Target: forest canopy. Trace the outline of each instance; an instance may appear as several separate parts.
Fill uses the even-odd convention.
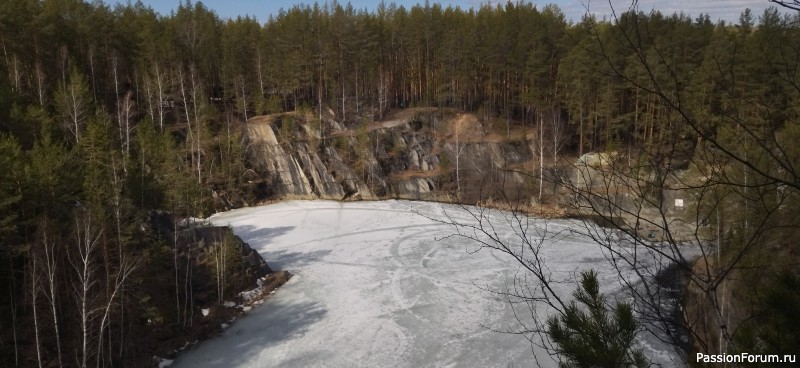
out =
[[[0,366],[62,365],[135,366],[131,357],[144,355],[130,335],[146,336],[148,322],[186,327],[187,311],[155,304],[148,278],[155,274],[170,283],[177,268],[166,240],[146,236],[140,227],[156,209],[182,216],[203,216],[259,198],[244,174],[249,166],[241,125],[253,116],[301,110],[321,119],[323,109],[331,108],[339,122],[351,126],[381,118],[390,109],[425,106],[454,108],[524,126],[551,121],[562,123],[567,149],[576,155],[599,151],[658,152],[666,142],[693,147],[708,136],[740,147],[733,132],[749,127],[778,137],[784,168],[763,170],[776,186],[799,188],[797,177],[790,177],[800,152],[786,144],[798,135],[800,92],[797,83],[800,15],[771,8],[759,15],[743,9],[739,23],[712,22],[710,16],[628,11],[604,21],[589,16],[569,23],[557,6],[515,2],[466,10],[429,3],[408,8],[383,2],[372,13],[336,2],[291,7],[262,23],[251,17],[223,20],[201,3],[183,2],[169,15],[160,14],[139,2],[110,6],[100,1],[60,0],[3,0],[0,4],[0,316]],[[690,129],[678,122],[688,119],[702,123]]]

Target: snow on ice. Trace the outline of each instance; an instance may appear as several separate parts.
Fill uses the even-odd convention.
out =
[[[512,308],[503,298],[486,290],[503,290],[520,270],[518,264],[502,253],[485,249],[476,252],[476,246],[463,239],[445,236],[453,233],[453,228],[424,217],[441,218],[443,210],[461,222],[469,218],[455,206],[432,203],[396,201],[344,203],[325,201],[289,201],[267,206],[241,209],[215,215],[210,220],[216,225],[231,225],[235,233],[261,253],[273,269],[289,271],[295,275],[261,306],[231,325],[218,337],[203,343],[177,359],[174,367],[289,367],[312,366],[341,367],[399,367],[454,366],[464,367],[535,366],[534,352],[543,366],[557,366],[544,351],[534,348],[522,336],[491,331],[518,329]],[[607,263],[601,250],[588,239],[567,230],[582,226],[577,221],[550,220],[547,227],[564,235],[544,244],[542,255],[555,279],[573,281],[555,285],[561,296],[570,296],[576,285],[574,281],[581,269],[596,268],[606,296],[620,294],[616,274]],[[645,352],[672,366],[674,354],[663,345],[646,344]],[[498,230],[502,231],[502,221],[497,221]]]

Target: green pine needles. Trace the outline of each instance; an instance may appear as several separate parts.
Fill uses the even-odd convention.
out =
[[[599,291],[599,285],[596,271],[590,270],[581,273],[581,285],[573,294],[576,300],[571,302],[560,316],[549,317],[547,324],[549,337],[555,345],[560,358],[559,366],[563,368],[594,367],[647,367],[651,365],[641,350],[634,347],[634,339],[639,325],[634,318],[631,306],[625,303],[617,302],[616,307],[610,311],[605,298]],[[575,301],[585,306],[585,312]]]

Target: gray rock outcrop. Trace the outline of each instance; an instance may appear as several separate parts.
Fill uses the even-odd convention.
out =
[[[294,198],[350,200],[388,198],[445,200],[455,192],[455,154],[459,151],[459,177],[462,182],[477,183],[467,190],[462,184],[462,194],[467,192],[467,200],[499,195],[505,190],[517,191],[525,184],[525,177],[510,167],[532,159],[532,154],[526,141],[491,142],[483,139],[484,129],[474,116],[463,114],[433,112],[429,109],[409,109],[398,112],[393,119],[368,124],[368,142],[364,142],[363,130],[335,121],[332,111],[325,111],[321,124],[311,118],[300,118],[292,113],[256,117],[247,122],[245,132],[249,143],[248,153],[260,176],[271,186],[274,198]],[[455,139],[451,130],[456,125],[461,133],[459,147],[455,147]],[[447,156],[448,167],[442,168],[442,155]],[[305,121],[315,121],[313,126]]]

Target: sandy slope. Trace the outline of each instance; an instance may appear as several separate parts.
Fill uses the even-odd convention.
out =
[[[264,304],[231,326],[222,336],[202,344],[175,362],[180,367],[481,367],[534,366],[531,344],[520,336],[493,332],[489,328],[502,330],[515,327],[512,309],[503,299],[475,285],[501,291],[512,279],[519,267],[502,254],[486,250],[474,253],[475,246],[457,238],[436,239],[453,233],[453,229],[419,215],[441,216],[443,208],[456,218],[467,219],[452,206],[429,203],[396,201],[345,203],[321,201],[292,201],[262,207],[242,209],[216,215],[211,220],[217,225],[232,225],[236,234],[262,253],[274,269],[286,269],[296,275]],[[548,231],[563,231],[558,239],[545,243],[544,257],[556,278],[567,279],[583,268],[594,267],[601,271],[601,283],[611,286],[603,291],[614,295],[617,284],[601,252],[586,239],[566,231],[578,224],[567,221],[550,221]],[[560,287],[562,295],[570,295],[575,283],[565,283]],[[542,352],[536,352],[546,367],[556,365]]]

